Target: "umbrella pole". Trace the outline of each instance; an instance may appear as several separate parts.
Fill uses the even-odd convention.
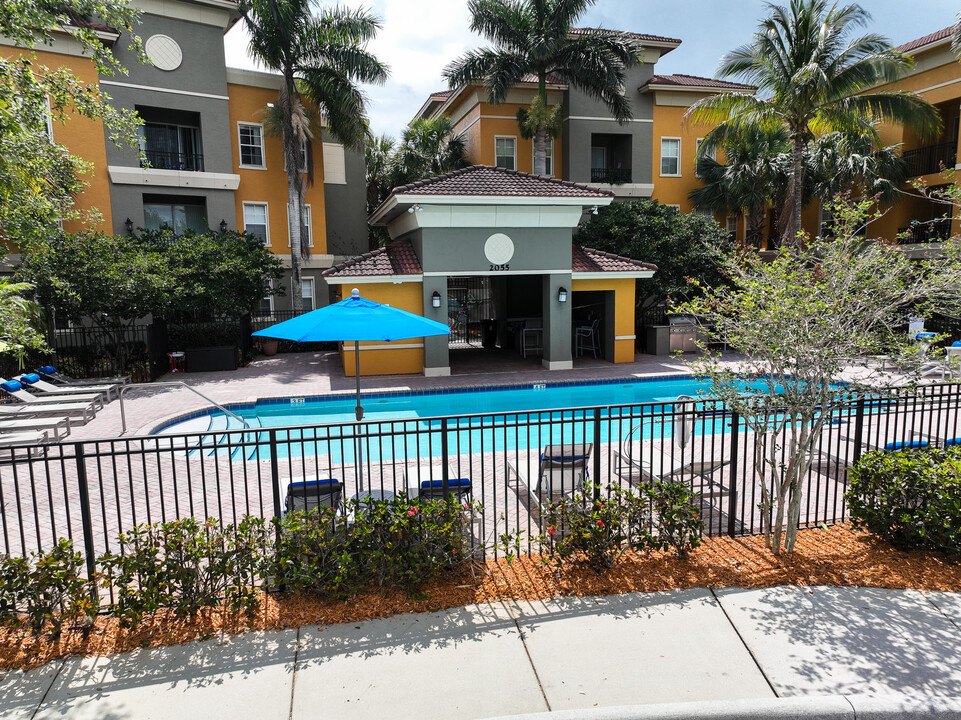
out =
[[[355,367],[356,395],[356,401],[355,416],[358,423],[362,421],[364,414],[361,404],[360,377],[359,342],[355,340],[354,343]],[[363,491],[363,466],[362,447],[359,429],[355,436],[356,447],[355,452],[356,467],[358,482],[358,493]]]

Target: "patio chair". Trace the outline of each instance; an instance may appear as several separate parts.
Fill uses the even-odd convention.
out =
[[[102,393],[108,402],[119,394],[119,386],[115,384],[86,385],[80,386],[57,385],[44,380],[38,373],[30,373],[20,377],[20,382],[28,385],[35,390],[60,394]]]
[[[52,418],[28,418],[5,420],[0,420],[0,435],[20,434],[29,431],[43,431],[54,440],[58,440],[69,435],[70,431],[69,417],[54,417]]]
[[[414,467],[405,468],[405,482],[409,498],[422,497],[426,499],[443,499],[445,495],[443,475],[443,466],[439,464],[424,464]],[[459,477],[452,466],[448,465],[447,495],[454,495],[458,498],[465,498],[469,500],[472,498],[472,484],[469,477]]]
[[[35,395],[24,390],[22,384],[17,381],[10,381],[0,378],[0,389],[9,396],[14,398],[26,404],[43,404],[72,402],[90,404],[95,411],[103,408],[103,395],[99,393],[95,394],[65,395],[50,393]]]
[[[13,433],[0,433],[0,463],[7,464],[19,461],[26,461],[38,455],[42,456],[47,450],[41,446],[49,441],[50,437],[46,431],[37,431]],[[14,453],[14,448],[18,449]]]
[[[97,384],[122,386],[131,383],[131,376],[122,376],[87,379],[77,379],[58,372],[56,367],[48,365],[37,369],[37,374],[54,383],[58,384],[75,386],[92,385],[99,385]]]
[[[593,449],[593,443],[579,444],[547,445],[539,456],[537,482],[534,491],[539,496],[569,494],[582,489],[590,481],[589,464]]]
[[[85,424],[95,417],[96,412],[92,405],[87,403],[16,403],[14,404],[0,405],[0,419],[29,418],[56,415],[62,415],[79,418],[81,424]]]
[[[657,447],[652,438],[646,442],[640,437],[636,443],[633,438],[638,431],[642,436],[644,427],[654,427],[660,425],[653,419],[645,420],[631,428],[614,452],[614,473],[632,483],[636,477],[641,482],[690,481],[692,490],[705,496],[722,497],[730,495],[730,489],[714,477],[715,473],[731,463],[729,459],[702,455],[698,457],[684,452],[692,437],[694,424],[699,417],[692,405],[689,409],[675,410],[670,438],[664,437],[665,443]],[[693,397],[682,395],[675,402],[694,401]]]
[[[330,478],[317,478],[319,479],[295,481],[288,484],[285,500],[285,512],[312,510],[320,507],[335,508],[340,506],[343,492],[343,483],[338,480]]]
[[[596,359],[597,355],[598,347],[598,339],[599,319],[595,319],[588,325],[582,326],[575,328],[575,350],[578,357],[582,356],[586,351],[590,351]]]

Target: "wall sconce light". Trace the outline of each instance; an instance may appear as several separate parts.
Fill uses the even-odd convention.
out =
[[[226,233],[228,228],[228,225],[225,219],[222,219],[219,226],[221,234],[222,233]]]
[[[598,206],[596,205],[594,206],[593,206],[591,210],[591,214],[596,215],[598,214]]]
[[[568,292],[566,288],[562,286],[558,291],[558,302],[562,303],[566,303],[568,298]]]
[[[410,207],[409,207],[407,212],[409,213],[422,212],[423,208],[419,205],[415,204]]]
[[[434,291],[431,300],[433,308],[441,308],[441,297],[438,291]]]
[[[133,221],[128,217],[127,217],[124,224],[128,234],[132,234],[134,225]]]

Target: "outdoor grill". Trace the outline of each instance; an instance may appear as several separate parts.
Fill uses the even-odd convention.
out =
[[[699,324],[695,316],[688,314],[669,314],[667,318],[670,331],[670,351],[692,352],[697,350],[696,342]]]

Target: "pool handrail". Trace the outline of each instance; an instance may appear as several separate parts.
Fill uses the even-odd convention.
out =
[[[229,410],[225,407],[186,383],[182,381],[164,381],[162,382],[140,383],[131,383],[124,386],[120,389],[119,397],[122,425],[122,434],[125,434],[127,430],[125,414],[124,399],[124,394],[128,389],[142,387],[175,386],[179,386],[187,389],[193,392],[229,416],[239,421],[246,429],[250,429],[249,423],[243,418]]]

